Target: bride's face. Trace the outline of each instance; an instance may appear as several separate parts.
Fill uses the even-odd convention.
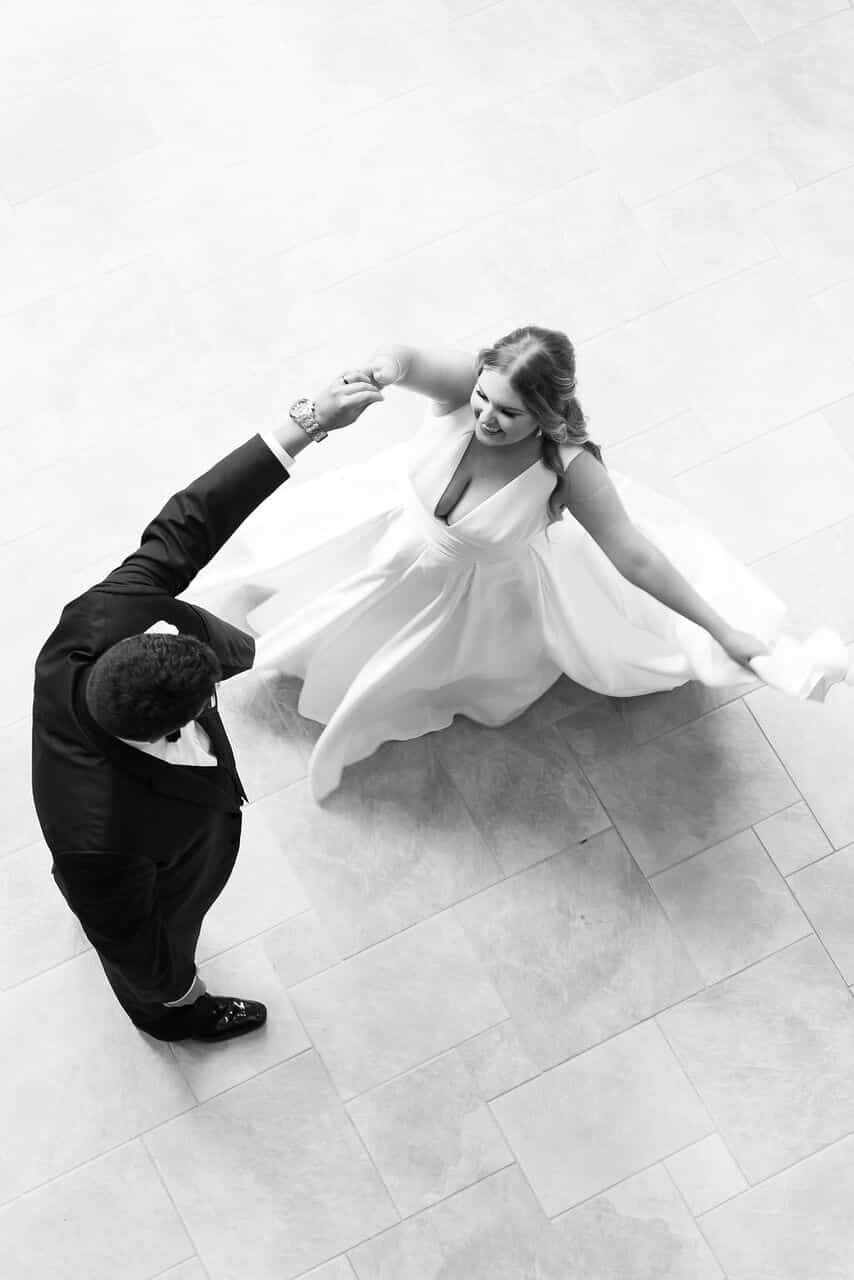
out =
[[[517,394],[504,374],[493,368],[484,368],[479,376],[472,394],[471,403],[476,421],[476,433],[478,440],[486,444],[497,446],[514,444],[534,434],[539,426]]]

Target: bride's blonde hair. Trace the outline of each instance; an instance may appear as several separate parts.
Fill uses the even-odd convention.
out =
[[[478,376],[485,367],[495,369],[504,374],[531,414],[538,421],[542,434],[542,461],[558,478],[549,503],[552,514],[559,517],[560,512],[552,507],[565,472],[560,453],[560,445],[573,444],[582,446],[602,462],[601,451],[588,435],[586,418],[576,395],[576,372],[575,351],[568,336],[564,332],[532,326],[524,326],[497,340],[492,346],[481,349],[477,357]]]

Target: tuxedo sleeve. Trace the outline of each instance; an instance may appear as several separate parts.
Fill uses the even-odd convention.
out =
[[[59,887],[77,917],[87,937],[98,952],[115,966],[141,1001],[162,1002],[179,999],[189,988],[195,975],[194,961],[176,954],[157,902],[155,890],[156,872],[153,864],[146,858],[114,852],[100,851],[96,853],[70,852],[55,855],[53,873]]]
[[[230,538],[248,516],[288,478],[288,473],[260,435],[256,435],[221,460],[187,487],[173,495],[143,532],[139,548],[124,560],[100,585],[137,588],[146,591],[158,590],[177,597]]]

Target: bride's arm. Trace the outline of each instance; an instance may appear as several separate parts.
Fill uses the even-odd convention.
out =
[[[376,350],[370,358],[368,365],[380,387],[395,384],[433,399],[434,414],[443,415],[458,409],[470,399],[478,375],[474,354],[451,349],[428,349],[389,343]]]
[[[651,543],[632,523],[604,467],[590,453],[584,452],[576,457],[567,468],[563,483],[562,502],[596,542],[626,580],[647,592],[663,604],[707,631],[736,662],[746,666],[750,658],[767,652],[766,646],[755,637],[731,627],[696,591],[660,550]]]

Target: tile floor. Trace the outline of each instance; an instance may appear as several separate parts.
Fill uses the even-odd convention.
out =
[[[216,1048],[160,1045],[135,1033],[111,998],[86,940],[55,891],[28,794],[31,660],[63,603],[119,561],[169,493],[382,339],[474,345],[529,320],[566,328],[578,343],[583,400],[610,459],[686,500],[789,601],[799,630],[825,620],[854,641],[854,12],[845,0],[370,0],[88,0],[11,0],[0,19],[0,561],[6,606],[0,708],[4,822],[0,850],[0,1257],[11,1280],[634,1280],[850,1280],[854,1266],[854,789],[854,704],[841,690],[821,709],[762,690],[745,697],[694,688],[626,703],[592,696],[562,680],[525,718],[501,732],[457,725],[354,767],[331,806],[315,809],[303,780],[315,728],[296,716],[293,682],[265,676],[221,696],[251,797],[238,871],[206,923],[199,954],[212,985],[264,998],[271,1016],[263,1034]],[[409,436],[422,408],[405,395],[299,465],[303,477]]]

